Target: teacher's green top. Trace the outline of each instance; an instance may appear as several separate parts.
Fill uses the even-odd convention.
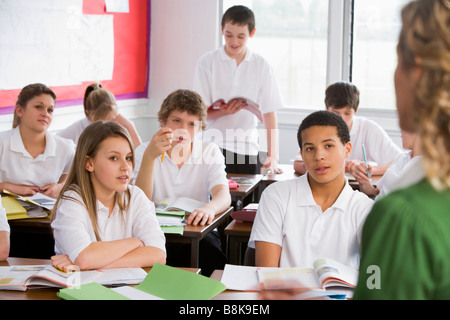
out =
[[[376,202],[364,225],[362,237],[362,252],[358,284],[354,294],[354,299],[399,299],[403,300],[418,299],[450,299],[450,188],[440,192],[434,189],[427,180],[423,180],[415,185],[392,193]]]

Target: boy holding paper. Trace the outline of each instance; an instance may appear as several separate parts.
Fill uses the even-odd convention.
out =
[[[352,150],[348,128],[342,118],[328,111],[317,111],[305,118],[298,131],[298,140],[307,174],[296,179],[272,184],[263,192],[251,234],[249,246],[256,248],[255,265],[263,267],[310,267],[317,258],[330,258],[358,270],[360,255],[360,237],[363,224],[374,202],[364,194],[352,189],[345,178],[345,162]]]

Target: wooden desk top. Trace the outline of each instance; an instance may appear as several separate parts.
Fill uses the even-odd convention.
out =
[[[251,193],[258,185],[263,178],[264,176],[260,174],[236,174],[230,173],[226,175],[228,179],[232,179],[236,181],[239,185],[239,189],[230,189],[230,191],[231,195],[240,197],[244,197]],[[241,183],[240,179],[239,178],[246,180],[246,183]],[[233,178],[237,178],[238,179],[233,179]]]
[[[169,234],[165,234],[167,240],[171,239],[183,237],[192,238],[202,238],[209,232],[213,230],[225,220],[230,214],[233,210],[233,207],[230,207],[222,213],[215,216],[215,218],[211,224],[203,226],[198,226],[188,225],[184,226],[184,231],[183,235]]]
[[[253,224],[252,222],[243,222],[239,223],[234,220],[230,222],[230,224],[224,229],[224,233],[227,235],[236,236],[250,236]]]
[[[297,178],[301,176],[300,174],[296,173],[294,169],[293,164],[280,164],[279,167],[283,170],[283,174],[276,174],[272,173],[265,175],[261,181],[262,183],[269,184],[275,182],[289,180]]]
[[[29,289],[25,291],[0,290],[0,300],[61,300],[56,294],[59,290],[59,288],[46,288],[44,289]],[[37,265],[46,265],[51,264],[51,261],[46,259],[40,259],[18,258],[11,257],[4,261],[0,261],[0,266],[4,266]],[[179,268],[192,272],[199,273],[201,269],[195,268]],[[148,273],[151,269],[151,267],[142,268]]]

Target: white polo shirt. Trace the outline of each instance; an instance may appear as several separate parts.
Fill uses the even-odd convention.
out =
[[[24,146],[20,133],[19,126],[17,128],[0,133],[0,181],[23,185],[34,186],[40,187],[58,182],[61,176],[69,173],[75,151],[75,147],[72,141],[56,136],[47,131],[46,134],[46,147],[44,153],[39,155],[33,159]]]
[[[392,162],[402,151],[388,135],[382,127],[372,120],[363,117],[353,116],[353,124],[350,133],[350,140],[352,144],[352,151],[348,160],[364,160],[364,157],[362,149],[362,144],[364,142],[367,159],[367,161],[380,165],[386,164]]]
[[[228,100],[234,97],[246,97],[258,104],[262,114],[273,112],[280,109],[283,105],[273,69],[264,58],[248,49],[244,60],[237,66],[236,61],[227,55],[224,46],[216,50],[203,55],[198,61],[195,72],[193,90],[200,94],[208,107],[218,99]],[[256,128],[259,120],[254,114],[244,109],[235,114],[224,116],[214,120],[207,120],[207,130],[203,133],[206,139],[219,145],[219,147],[236,153],[250,155],[257,155],[259,150],[259,134]],[[265,134],[261,137],[266,138]]]
[[[85,118],[78,120],[68,127],[57,132],[56,134],[61,137],[72,140],[76,145],[80,136],[84,129],[92,123],[85,117]]]
[[[0,196],[0,231],[5,231],[9,233],[10,233],[10,228],[7,220],[6,211],[1,204],[1,194]]]
[[[145,246],[157,247],[165,252],[165,237],[156,218],[154,205],[137,186],[129,186],[131,195],[129,205],[129,209],[121,215],[117,204],[108,218],[109,209],[97,200],[97,214],[99,235],[102,241],[111,241],[124,239],[132,237],[137,238],[143,242]],[[69,191],[64,194],[76,200],[61,200],[58,206],[55,219],[51,225],[54,231],[55,245],[55,254],[67,254],[72,262],[74,261],[80,253],[93,242],[97,242],[93,227],[88,213],[80,195],[74,191]]]
[[[335,203],[324,212],[315,202],[307,178],[307,174],[296,179],[272,184],[263,192],[250,236],[249,246],[254,247],[256,241],[261,241],[274,243],[282,247],[280,262],[280,267],[298,267],[311,268],[314,261],[319,258],[331,258],[351,267],[358,269],[360,257],[360,249],[362,226],[374,202],[364,194],[353,190],[347,183]]]
[[[376,198],[377,200],[382,197],[398,189],[407,187],[415,184],[422,180],[425,176],[425,172],[422,164],[423,156],[417,156],[411,159],[411,152],[405,152],[400,154],[389,167],[383,177],[378,181],[377,186],[380,192]]]
[[[182,197],[186,197],[206,203],[210,201],[210,197],[213,187],[220,185],[225,185],[228,189],[228,180],[226,176],[224,157],[218,146],[212,143],[202,143],[199,139],[194,139],[192,153],[188,160],[179,169],[175,162],[166,154],[161,164],[161,156],[155,162],[153,177],[153,192],[152,201],[157,202],[168,199],[173,200]],[[149,143],[149,141],[140,145],[135,152],[135,165],[134,176],[137,176],[142,160],[143,154]]]

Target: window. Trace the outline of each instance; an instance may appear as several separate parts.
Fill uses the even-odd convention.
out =
[[[352,81],[361,91],[361,108],[395,110],[395,94],[393,78],[397,60],[396,47],[401,24],[400,10],[410,0],[383,0],[375,1],[351,0],[223,0],[223,11],[236,4],[246,5],[254,11],[256,18],[256,36],[249,41],[249,47],[264,56],[275,70],[284,102],[286,107],[323,109],[324,92],[327,85],[335,81],[342,80]],[[333,16],[329,17],[329,9]],[[330,57],[326,56],[330,51]]]
[[[361,108],[384,109],[395,109],[395,93],[393,77],[397,62],[396,47],[401,26],[401,18],[400,14],[402,7],[410,0],[385,0],[371,1],[353,0],[354,9],[353,14],[353,43],[351,81],[361,90],[361,100],[360,104]]]
[[[249,0],[245,1],[223,0],[223,12],[233,5],[242,4],[252,9],[255,14],[256,22],[256,35],[247,43],[250,49],[264,56],[274,68],[285,107],[310,108],[319,109],[323,108],[324,91],[326,87],[327,65],[328,6],[329,0]]]

